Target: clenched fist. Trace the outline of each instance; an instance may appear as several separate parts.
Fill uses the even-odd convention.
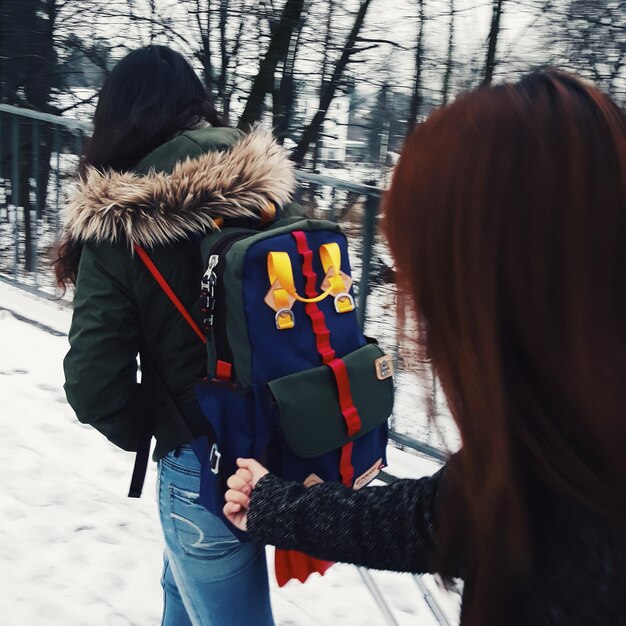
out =
[[[227,481],[228,490],[225,495],[226,503],[223,510],[225,516],[234,526],[243,531],[247,531],[247,513],[249,506],[251,494],[257,483],[262,477],[270,472],[254,459],[243,459],[241,458],[236,460],[239,468],[236,473],[229,477]]]

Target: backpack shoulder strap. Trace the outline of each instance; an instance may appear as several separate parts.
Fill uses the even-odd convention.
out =
[[[159,285],[177,309],[188,324],[204,344],[206,344],[206,338],[204,334],[200,329],[180,300],[176,295],[149,256],[146,251],[137,244],[133,244],[134,250],[153,276]]]
[[[162,398],[173,421],[181,436],[187,441],[192,441],[194,437],[189,427],[185,421],[156,369],[144,353],[142,351],[141,356],[142,385],[147,385],[158,396]],[[139,442],[129,489],[128,497],[137,498],[141,496],[148,464],[150,447],[152,436],[152,431],[148,431],[141,438]],[[215,436],[209,425],[209,434],[214,441]]]
[[[192,329],[205,345],[206,338],[198,326],[151,259],[145,250],[136,244],[133,244],[134,250],[165,293]],[[190,441],[194,438],[192,433],[166,388],[158,373],[146,357],[142,355],[141,361],[143,370],[157,387],[157,391],[161,393],[178,430],[185,440]],[[139,443],[134,465],[128,496],[137,498],[141,496],[147,468],[152,433],[148,432]],[[215,441],[214,433],[210,433],[213,437]]]

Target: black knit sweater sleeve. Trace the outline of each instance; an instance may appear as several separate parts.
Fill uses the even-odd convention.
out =
[[[248,530],[253,539],[285,549],[297,549],[317,558],[352,563],[370,568],[395,570],[417,573],[434,572],[434,552],[437,529],[436,511],[438,507],[438,498],[446,472],[445,467],[434,475],[417,480],[398,480],[388,486],[368,487],[355,491],[336,483],[326,483],[307,488],[298,483],[284,481],[270,473],[260,480],[253,492],[248,513]]]

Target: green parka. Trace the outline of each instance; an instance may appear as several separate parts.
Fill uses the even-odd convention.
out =
[[[136,450],[148,420],[157,441],[154,457],[158,458],[185,442],[163,400],[137,383],[137,356],[140,352],[150,359],[193,434],[206,433],[206,422],[195,400],[194,383],[203,373],[206,360],[204,347],[131,248],[135,243],[145,248],[178,297],[200,324],[199,296],[203,270],[199,242],[215,225],[215,218],[258,218],[270,201],[279,206],[288,206],[295,184],[292,163],[270,134],[258,129],[247,135],[233,129],[204,128],[183,132],[145,157],[131,173],[90,171],[80,184],[66,215],[66,235],[82,245],[69,338],[70,349],[64,361],[66,397],[81,422],[93,425],[116,445],[126,450]]]

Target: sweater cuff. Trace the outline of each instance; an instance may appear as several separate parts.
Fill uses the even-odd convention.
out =
[[[273,474],[269,473],[262,477],[257,483],[251,494],[250,502],[247,514],[247,532],[258,541],[265,543],[271,543],[271,530],[275,523],[276,507],[281,491],[283,493],[287,486],[292,484],[280,478]]]

